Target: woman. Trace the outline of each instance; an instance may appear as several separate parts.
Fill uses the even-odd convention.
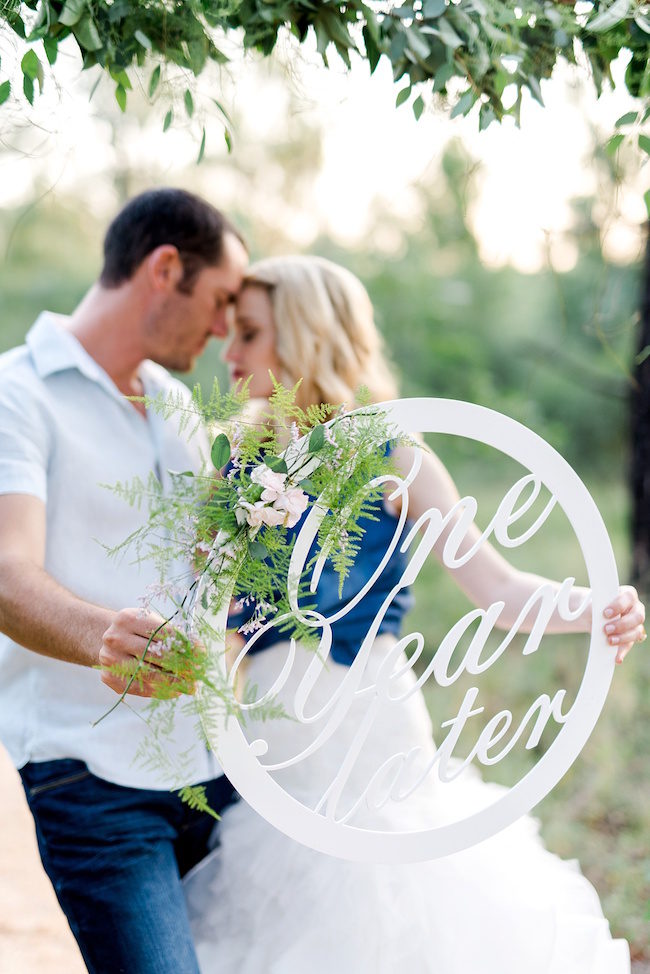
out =
[[[225,813],[221,826],[221,848],[189,876],[186,890],[202,972],[206,974],[331,974],[392,974],[402,968],[416,974],[618,974],[630,970],[627,944],[612,940],[595,893],[576,867],[548,854],[537,837],[535,822],[528,817],[473,848],[441,860],[399,867],[341,862],[307,849],[280,834],[242,802]],[[358,386],[366,386],[375,402],[397,397],[396,388],[382,355],[368,295],[353,274],[314,256],[264,260],[251,268],[237,305],[232,338],[225,354],[234,384],[250,376],[250,395],[264,399],[272,392],[269,371],[288,387],[303,379],[298,391],[299,405],[327,402],[352,404]],[[463,817],[494,801],[501,789],[483,782],[471,767],[447,784],[429,781],[406,801],[356,809],[350,823],[394,831],[425,828]],[[426,761],[435,755],[430,721],[411,670],[405,667],[395,686],[410,699],[397,720],[390,706],[379,711],[346,786],[351,796],[386,755],[418,746]],[[476,605],[484,608],[500,598],[506,603],[499,624],[508,628],[542,579],[513,568],[486,543],[453,576]],[[370,621],[406,565],[401,556],[393,557],[366,597],[335,626],[331,656],[309,700],[312,711],[331,698],[353,662]],[[363,715],[353,704],[338,731],[306,761],[283,768],[274,777],[299,800],[312,808],[341,764]],[[432,506],[447,512],[459,498],[448,473],[434,455],[423,450],[422,468],[409,491],[409,516],[417,518]],[[624,587],[606,612],[605,629],[618,662],[644,636],[642,607],[633,588]],[[386,500],[377,522],[371,523],[354,567],[353,592],[371,574],[395,528],[398,504]],[[270,628],[249,654],[247,680],[262,691],[272,684],[287,655],[282,634]],[[304,750],[320,727],[282,719],[266,723],[258,734],[268,742],[270,760],[281,761]],[[364,676],[372,683],[391,654],[408,600],[401,593],[384,616]],[[341,602],[335,572],[325,567],[318,586],[318,612],[331,616]],[[298,655],[280,698],[291,717],[294,691],[313,655],[307,649]],[[552,615],[547,632],[588,631],[592,621],[587,607],[573,623]],[[410,471],[414,449],[398,445],[392,456],[403,477]],[[573,587],[569,608],[580,607],[587,591]],[[451,525],[433,548],[439,558]],[[469,547],[479,536],[475,528],[464,543]]]

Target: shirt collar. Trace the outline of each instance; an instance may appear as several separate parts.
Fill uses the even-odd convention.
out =
[[[76,369],[92,381],[101,385],[127,407],[132,408],[126,398],[118,389],[103,368],[98,364],[69,330],[69,317],[47,311],[41,313],[27,335],[25,340],[39,377],[44,378],[53,374],[70,369]],[[147,394],[154,395],[165,385],[160,376],[167,374],[152,362],[145,360],[140,365],[139,372]]]
[[[106,374],[85,350],[81,344],[67,329],[68,316],[43,311],[27,334],[25,340],[39,377],[44,378],[55,373],[75,368],[94,381],[101,381],[101,376]]]

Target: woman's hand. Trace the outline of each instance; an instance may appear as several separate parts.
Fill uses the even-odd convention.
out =
[[[645,614],[645,606],[640,600],[636,589],[631,586],[621,586],[617,598],[605,608],[603,614],[605,618],[604,630],[610,645],[617,648],[616,663],[621,663],[635,643],[643,642],[647,637],[644,626]]]

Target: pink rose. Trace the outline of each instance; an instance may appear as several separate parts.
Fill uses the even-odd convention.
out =
[[[275,526],[283,524],[285,519],[285,514],[264,503],[261,500],[253,504],[244,501],[240,502],[240,507],[246,510],[246,520],[249,525],[256,533],[263,524],[270,526]]]
[[[273,503],[284,490],[286,478],[285,474],[273,471],[263,463],[251,471],[251,481],[265,488],[261,496],[264,501]]]

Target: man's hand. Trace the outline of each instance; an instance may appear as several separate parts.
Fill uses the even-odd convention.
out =
[[[113,621],[104,634],[99,657],[102,682],[119,694],[127,693],[143,697],[162,696],[166,697],[178,695],[181,691],[174,688],[180,682],[165,669],[163,641],[170,635],[171,628],[160,615],[135,608],[125,608],[117,613]]]

